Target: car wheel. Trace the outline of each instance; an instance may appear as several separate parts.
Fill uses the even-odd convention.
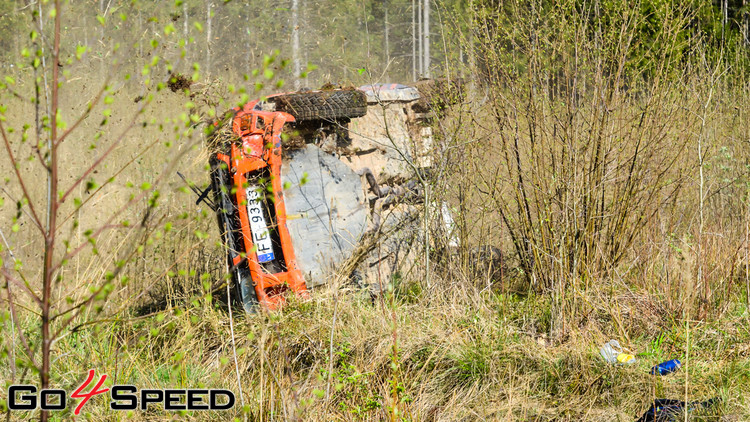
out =
[[[300,92],[275,96],[267,100],[276,104],[276,110],[291,114],[298,121],[347,119],[365,116],[367,112],[367,99],[365,93],[356,89],[337,89],[333,90]]]

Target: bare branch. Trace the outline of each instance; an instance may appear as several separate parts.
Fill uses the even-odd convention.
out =
[[[78,208],[79,209],[85,205],[88,201],[96,196],[104,187],[109,185],[110,181],[108,181],[118,176],[128,167],[144,154],[152,147],[157,144],[160,140],[155,140],[139,153],[135,156],[116,172],[109,180],[105,182],[100,186],[85,199]],[[60,224],[60,227],[70,219],[78,210],[74,210],[63,219]]]
[[[7,195],[12,201],[17,203],[20,201],[17,199],[9,192],[2,186],[0,186],[0,191],[1,191]],[[27,216],[33,220],[33,216],[24,208],[22,206],[21,211]]]
[[[64,194],[60,197],[60,203],[64,202],[71,193],[75,187],[79,185],[85,178],[93,172],[122,141],[132,128],[135,127],[135,122],[137,118],[143,111],[145,107],[145,103],[135,112],[131,120],[122,132],[117,138],[92,165],[87,168],[81,176],[77,178]]]
[[[34,359],[34,353],[29,346],[25,335],[22,330],[20,325],[16,314],[15,309],[13,298],[11,291],[10,284],[5,287],[7,288],[9,308],[10,314],[19,334],[20,339],[23,346],[31,362],[34,367],[39,368],[39,366]],[[6,279],[7,281],[7,274]]]
[[[26,285],[14,277],[8,272],[6,268],[2,268],[0,271],[9,283],[11,282],[16,285],[20,288],[32,298],[36,303],[41,305],[42,301],[40,297],[36,294]]]
[[[90,114],[93,109],[100,100],[108,85],[111,79],[111,76],[106,79],[106,80],[94,98],[87,106],[86,111],[81,114],[74,124],[63,133],[55,142],[57,145],[61,144],[63,140],[79,126]]]
[[[107,220],[92,233],[89,238],[94,239],[113,224],[112,222],[133,204],[145,198],[147,194],[152,193],[167,175],[171,175],[173,170],[177,163],[191,148],[183,148],[173,159],[153,184],[153,188],[143,191],[138,195],[133,197],[112,214]],[[52,267],[53,271],[57,271],[63,263],[75,256],[92,243],[86,242],[81,244],[71,251],[67,252],[58,263]],[[153,208],[150,206],[147,210],[146,217]]]
[[[53,320],[63,316],[71,312],[75,311],[75,313],[63,321],[58,329],[52,338],[55,339],[61,334],[63,330],[89,306],[105,287],[107,284],[106,282],[102,284],[85,299],[74,306],[50,318]],[[124,262],[129,262],[136,253],[138,249],[137,246],[132,246]],[[112,280],[122,272],[124,268],[123,266],[118,266],[112,274]],[[134,245],[139,245],[145,243],[145,238],[141,242],[134,242]]]
[[[20,173],[19,164],[15,157],[11,148],[10,143],[3,124],[0,119],[0,136],[2,137],[5,147],[7,153],[17,179],[22,189],[24,197],[28,200],[28,206],[31,211],[34,223],[41,232],[44,233],[44,229],[40,219],[39,218],[34,207],[27,189],[23,178]]]
[[[51,318],[55,319],[64,315],[70,312],[76,311],[75,313],[63,321],[58,329],[52,337],[53,340],[57,338],[67,326],[85,310],[93,301],[96,296],[101,292],[105,285],[103,284],[95,291],[85,300],[81,302],[77,305],[69,309],[62,313],[56,315]]]
[[[5,90],[6,90],[11,93],[12,96],[16,98],[25,102],[30,102],[30,99],[28,99],[24,97],[9,86],[6,83]]]

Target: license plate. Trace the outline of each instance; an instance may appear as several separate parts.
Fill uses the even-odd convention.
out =
[[[248,218],[252,235],[252,241],[256,248],[257,257],[260,263],[268,262],[275,259],[272,243],[267,223],[263,209],[264,203],[262,195],[258,190],[258,186],[251,186],[246,189]]]

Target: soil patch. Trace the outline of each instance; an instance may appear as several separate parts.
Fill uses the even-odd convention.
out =
[[[174,73],[170,78],[167,84],[173,93],[174,92],[189,90],[192,83],[191,79],[183,75],[178,73]]]

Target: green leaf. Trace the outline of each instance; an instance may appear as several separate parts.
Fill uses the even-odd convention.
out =
[[[96,19],[100,24],[101,26],[105,26],[106,22],[106,18],[104,16],[98,15],[97,15]]]
[[[86,52],[87,48],[86,46],[82,45],[78,45],[76,48],[76,53],[75,53],[77,60],[81,60],[84,53]]]

